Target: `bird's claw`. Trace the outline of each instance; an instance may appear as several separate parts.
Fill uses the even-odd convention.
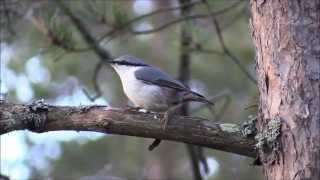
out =
[[[149,113],[149,111],[145,109],[141,108],[137,110],[140,112],[145,113]]]
[[[165,131],[167,127],[168,122],[171,118],[171,111],[166,111],[163,116],[163,117],[160,122],[161,124],[162,130],[164,130]]]
[[[138,111],[142,108],[139,107],[127,106],[124,108],[128,111]]]

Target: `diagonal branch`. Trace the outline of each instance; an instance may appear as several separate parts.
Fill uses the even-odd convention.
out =
[[[194,6],[203,2],[199,1],[194,1],[196,2],[192,2],[177,6],[174,7],[160,8],[156,10],[146,14],[139,16],[136,17],[132,19],[123,25],[119,27],[115,28],[114,28],[99,38],[99,41],[101,41],[107,37],[111,37],[119,31],[123,30],[129,27],[135,23],[142,20],[142,19],[146,18],[159,14],[167,12],[176,10],[180,10],[181,8]]]
[[[100,60],[107,60],[112,59],[112,57],[110,53],[106,50],[102,48],[99,44],[99,43],[93,36],[87,28],[85,24],[82,22],[80,18],[76,16],[66,4],[60,0],[59,0],[55,2],[58,3],[59,6],[64,12],[71,20],[82,36],[83,38],[89,46],[92,46],[92,48],[97,55],[102,59]]]
[[[89,100],[93,102],[102,95],[102,90],[100,88],[98,81],[99,74],[101,71],[104,64],[104,62],[103,61],[99,61],[96,65],[94,71],[94,73],[92,79],[93,84],[94,88],[96,94],[93,96],[91,96],[87,90],[83,88],[83,91],[85,95],[86,95]]]
[[[70,18],[74,25],[78,30],[86,42],[100,58],[100,61],[96,66],[94,73],[93,80],[94,84],[94,88],[96,92],[96,95],[92,97],[89,94],[85,89],[84,91],[85,95],[92,101],[93,101],[99,97],[100,97],[102,93],[99,85],[97,81],[99,72],[101,71],[104,63],[113,58],[110,52],[104,49],[90,32],[90,31],[86,26],[81,20],[81,19],[74,14],[69,7],[60,0],[57,1],[57,2],[59,6],[64,12]],[[84,50],[87,48],[83,49]]]
[[[28,130],[40,133],[44,132],[61,130],[90,131],[106,133],[141,137],[162,139],[187,143],[238,154],[251,157],[255,157],[256,153],[254,149],[254,138],[242,136],[241,129],[237,124],[220,124],[201,118],[180,116],[173,118],[168,125],[164,132],[158,119],[163,115],[155,114],[148,114],[132,111],[128,111],[120,109],[107,108],[103,106],[64,107],[58,106],[52,106],[42,103],[34,103],[30,105],[22,105],[3,102],[0,105],[0,134],[4,134],[16,130]]]
[[[117,33],[126,30],[135,35],[142,35],[154,33],[165,29],[173,25],[186,21],[194,19],[207,18],[211,17],[213,15],[217,16],[220,15],[224,14],[226,12],[231,10],[238,5],[241,1],[239,1],[229,6],[217,11],[204,14],[194,14],[183,16],[181,16],[173,20],[159,26],[152,29],[143,30],[139,31],[133,30],[129,27],[135,23],[145,18],[159,13],[165,11],[165,10],[160,9],[145,15],[139,16],[129,21],[120,27],[113,28],[113,29],[108,32],[100,38],[99,37],[99,42],[100,42],[108,37],[109,37],[107,41],[108,42],[109,42],[114,38]],[[175,10],[178,8],[183,9],[181,8],[186,8],[191,7],[199,3],[202,3],[202,1],[200,2],[197,1],[195,2],[186,3],[175,8],[174,7],[171,9]]]
[[[240,59],[237,58],[227,47],[224,40],[222,33],[221,28],[219,24],[215,14],[213,14],[210,6],[207,0],[203,0],[203,1],[206,6],[208,12],[211,13],[211,19],[218,37],[219,42],[222,49],[225,54],[232,60],[247,77],[252,83],[257,84],[257,82],[256,80],[247,70],[241,63]]]
[[[213,16],[217,16],[223,14],[228,11],[231,10],[238,5],[241,1],[239,1],[223,9],[216,11],[210,11],[209,13],[203,14],[194,14],[182,16],[166,23],[159,26],[155,28],[147,30],[139,31],[131,30],[131,33],[138,35],[148,34],[163,30],[164,29],[168,27],[181,22],[190,20],[195,19],[205,18],[209,18]]]

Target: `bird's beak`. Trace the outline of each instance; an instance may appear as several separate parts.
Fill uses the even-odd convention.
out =
[[[116,63],[118,62],[113,60],[115,59],[106,59],[105,62],[109,64],[113,67],[114,67],[114,65],[118,64]]]
[[[109,63],[112,68],[115,68],[117,64],[115,63]]]
[[[117,62],[112,59],[106,59],[106,62],[110,64],[117,64],[115,63]]]

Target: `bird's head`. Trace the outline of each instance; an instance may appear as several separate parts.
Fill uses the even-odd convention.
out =
[[[117,71],[118,75],[120,73],[122,73],[131,69],[137,69],[135,68],[140,67],[151,66],[145,63],[141,60],[133,56],[129,55],[124,55],[109,61],[109,62],[113,68]]]

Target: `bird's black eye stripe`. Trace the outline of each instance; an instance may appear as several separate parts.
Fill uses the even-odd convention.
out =
[[[123,65],[134,66],[149,66],[147,64],[137,63],[129,62],[124,60],[122,61],[114,61],[115,64]]]

